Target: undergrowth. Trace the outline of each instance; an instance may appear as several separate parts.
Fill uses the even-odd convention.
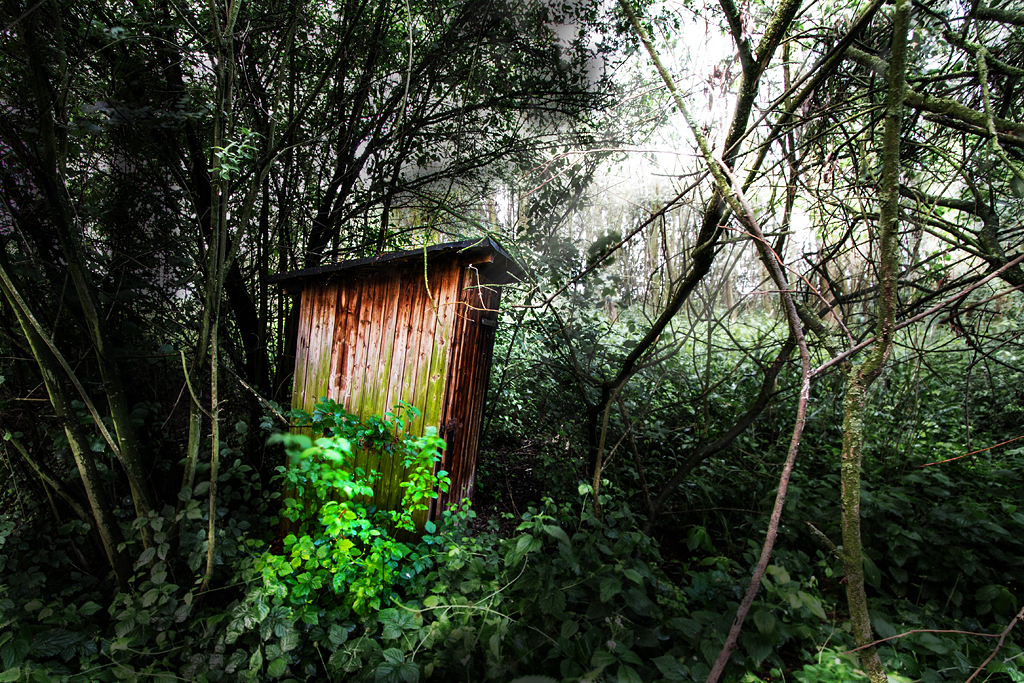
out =
[[[169,507],[125,529],[127,550],[137,560],[130,590],[122,592],[90,563],[90,529],[80,522],[56,523],[45,500],[22,495],[0,522],[0,681],[385,681],[683,682],[704,680],[725,639],[760,549],[779,459],[773,419],[739,440],[736,450],[699,466],[649,537],[626,458],[609,467],[598,518],[586,483],[567,492],[568,469],[542,479],[559,493],[482,524],[467,502],[423,522],[430,499],[446,485],[446,474],[435,470],[445,444],[433,433],[410,435],[407,424],[415,409],[403,405],[388,415],[360,420],[326,400],[311,414],[294,416],[314,433],[273,436],[288,458],[267,488],[244,462],[230,458],[219,480],[217,585],[203,594],[199,590],[208,523],[201,486],[175,510]],[[904,422],[870,434],[862,512],[873,626],[892,681],[963,681],[992,653],[997,637],[1020,607],[1019,586],[1024,585],[1024,448],[1001,448],[938,466],[921,466],[958,454],[956,412],[926,411],[926,401],[900,413]],[[827,404],[809,431],[792,483],[775,553],[724,681],[863,681],[848,632],[842,566],[836,558],[838,484],[835,422]],[[392,510],[374,501],[375,467],[356,468],[358,451],[403,464],[407,473],[401,505]],[[1023,681],[1021,650],[1012,631],[977,681]],[[563,431],[537,459],[546,469],[570,462],[571,438]],[[875,403],[876,420],[913,392],[892,392],[901,372],[899,365]],[[662,477],[671,463],[650,459],[647,478]],[[149,525],[155,544],[144,548],[140,526]],[[899,446],[891,444],[892,433],[910,433]]]

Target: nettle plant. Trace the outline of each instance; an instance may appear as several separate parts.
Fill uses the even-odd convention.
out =
[[[430,557],[398,539],[415,533],[414,515],[428,509],[429,502],[448,490],[450,480],[445,470],[434,472],[446,444],[430,426],[422,437],[409,433],[410,423],[421,415],[417,408],[403,402],[384,415],[360,419],[332,400],[322,398],[312,414],[297,410],[291,413],[297,426],[311,427],[316,439],[303,434],[278,434],[271,437],[271,443],[282,443],[289,457],[289,465],[279,467],[277,479],[287,492],[282,515],[298,530],[283,539],[283,554],[264,553],[257,564],[270,591],[296,608],[324,608],[326,595],[334,595],[339,608],[365,616],[391,602],[396,581],[412,581],[433,563]],[[402,500],[398,509],[385,509],[375,504],[374,483],[379,480],[385,458],[405,468]],[[379,466],[366,469],[355,466],[357,452],[367,453]],[[428,533],[434,526],[427,522]]]

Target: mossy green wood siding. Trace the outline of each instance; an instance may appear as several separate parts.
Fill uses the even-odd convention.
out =
[[[444,465],[452,477],[452,487],[445,500],[457,501],[472,494],[482,409],[490,363],[500,294],[471,262],[457,252],[430,258],[425,270],[422,260],[338,273],[306,282],[301,295],[292,407],[311,411],[317,399],[325,395],[343,404],[347,410],[362,417],[388,412],[401,400],[418,407],[423,415],[411,424],[412,433],[422,434],[426,426],[435,426],[448,442]],[[393,509],[400,504],[405,470],[401,464],[363,452],[357,455],[356,467],[377,469],[381,476],[375,487],[375,498],[380,505]],[[428,514],[423,513],[417,523],[422,525]]]

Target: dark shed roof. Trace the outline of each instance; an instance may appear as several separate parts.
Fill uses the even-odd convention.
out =
[[[424,257],[431,258],[447,254],[458,255],[466,258],[468,263],[481,264],[489,264],[496,277],[491,278],[498,283],[508,282],[512,279],[521,280],[525,279],[525,272],[511,256],[495,241],[488,237],[483,237],[435,245],[411,250],[391,252],[377,256],[357,259],[283,273],[266,277],[266,282],[282,284],[286,289],[301,288],[301,281],[352,270],[401,265]]]

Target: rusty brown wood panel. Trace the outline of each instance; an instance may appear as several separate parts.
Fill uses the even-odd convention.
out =
[[[377,323],[379,310],[383,303],[386,293],[384,284],[379,277],[367,277],[363,282],[368,295],[364,297],[360,307],[358,335],[362,356],[357,370],[359,389],[355,397],[355,412],[359,417],[364,418],[372,414],[372,394],[377,362],[379,361],[380,327]]]
[[[381,329],[377,322],[377,314],[385,299],[386,285],[378,277],[367,277],[363,283],[364,295],[360,306],[357,339],[360,358],[354,370],[353,379],[356,384],[353,393],[353,413],[364,419],[373,414],[372,401],[373,388],[376,372],[376,365],[379,360]],[[366,452],[358,452],[356,456],[356,466],[368,470],[372,468]]]
[[[471,398],[465,421],[465,433],[463,471],[463,487],[460,496],[472,498],[475,485],[475,477],[478,467],[479,450],[484,408],[493,355],[500,298],[500,290],[493,288],[486,288],[484,299],[484,309],[477,318],[478,333],[471,363],[474,375],[468,388],[468,392]],[[494,326],[482,324],[484,320],[494,322]]]
[[[476,467],[483,407],[494,339],[494,327],[482,324],[481,319],[495,320],[497,316],[498,291],[483,285],[474,268],[468,268],[464,275],[460,298],[459,324],[445,403],[444,423],[447,427],[446,438],[450,440],[449,449],[445,462],[452,480],[450,491],[440,499],[440,508],[472,496]]]
[[[391,366],[386,382],[387,392],[385,403],[393,407],[402,400],[417,407],[416,398],[412,393],[411,380],[412,375],[411,368],[418,347],[425,342],[417,336],[417,325],[422,316],[422,309],[427,299],[422,294],[422,268],[418,269],[414,266],[403,268],[398,275],[400,293]],[[406,468],[402,462],[395,458],[387,475],[392,480],[386,496],[379,503],[389,509],[395,509],[400,505],[404,492],[400,485],[406,476]],[[404,415],[408,434],[415,434],[409,415]]]
[[[306,367],[306,360],[309,349],[309,339],[312,316],[312,309],[311,300],[313,295],[311,287],[300,293],[298,332],[296,347],[295,364],[293,376],[292,409],[302,408],[305,393]]]
[[[404,306],[402,298],[402,279],[400,273],[392,270],[385,277],[386,293],[378,322],[381,327],[380,354],[375,377],[372,413],[382,415],[393,410],[393,405],[389,402],[391,371],[395,364],[396,342],[397,331]],[[393,458],[383,453],[376,465],[380,477],[375,486],[375,500],[379,506],[392,498],[396,489],[400,490],[401,479],[396,480],[396,463]]]
[[[338,309],[335,321],[332,348],[332,356],[328,394],[332,398],[340,403],[351,412],[351,377],[356,355],[355,345],[360,301],[362,289],[359,279],[338,279]]]
[[[440,420],[447,445],[443,466],[448,473],[452,483],[449,492],[441,507],[442,511],[450,500],[458,501],[462,498],[456,494],[462,490],[461,466],[464,456],[462,446],[463,416],[460,404],[466,397],[463,392],[462,381],[465,370],[463,359],[467,345],[467,323],[473,311],[467,309],[464,300],[465,268],[460,268],[458,299],[455,308],[455,322],[451,353],[452,357],[445,385],[444,405]]]
[[[315,303],[311,313],[313,317],[307,357],[307,379],[305,389],[304,409],[311,412],[314,404],[327,394],[330,377],[332,343],[334,332],[334,324],[337,308],[338,286],[337,281],[332,279],[318,286],[314,299]]]

